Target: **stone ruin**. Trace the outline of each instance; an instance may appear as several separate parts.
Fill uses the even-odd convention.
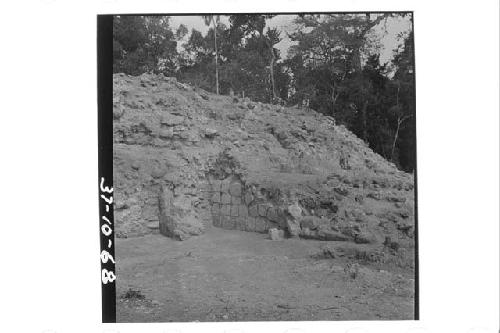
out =
[[[240,180],[235,177],[230,177],[223,180],[212,180],[209,189],[211,210],[213,225],[220,228],[263,233],[267,233],[269,229],[275,228],[280,229],[285,229],[286,225],[286,218],[284,210],[279,207],[274,207],[271,203],[267,202],[260,196],[255,187],[246,187]]]
[[[116,73],[113,77],[113,160],[115,195],[115,230],[117,238],[135,237],[157,232],[178,240],[201,234],[210,227],[270,234],[270,238],[283,237],[368,243],[382,243],[387,236],[412,246],[414,234],[414,176],[403,172],[374,152],[360,139],[328,117],[305,108],[276,106],[223,96],[216,96],[165,77],[146,74],[136,77]]]

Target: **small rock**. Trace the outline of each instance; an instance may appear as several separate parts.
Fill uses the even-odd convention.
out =
[[[302,209],[297,205],[299,204],[295,203],[289,206],[288,206],[287,210],[291,216],[295,218],[297,220],[301,217],[302,211]]]
[[[376,243],[376,239],[373,234],[369,232],[364,231],[357,235],[356,236],[354,240],[356,244],[369,244]]]
[[[209,138],[213,138],[218,135],[218,134],[217,130],[209,128],[206,128],[204,133],[205,137]]]
[[[140,168],[140,164],[136,161],[133,161],[131,165],[132,169],[137,170],[141,169]]]
[[[154,168],[151,173],[151,176],[156,179],[161,178],[166,175],[167,170],[163,168]]]
[[[284,231],[276,228],[272,228],[268,230],[269,236],[269,238],[272,240],[277,241],[275,240],[280,240],[284,239]]]
[[[315,216],[306,216],[302,218],[300,218],[300,224],[301,228],[307,228],[310,230],[316,230],[319,225],[320,225],[319,220],[320,219]]]
[[[113,107],[113,119],[116,120],[120,119],[123,115],[124,114],[124,110],[122,106],[118,105],[119,106]]]
[[[349,238],[341,233],[332,230],[320,229],[317,233],[319,239],[327,241],[345,241],[349,240]]]
[[[169,139],[173,138],[174,134],[174,132],[172,128],[165,128],[160,130],[159,137],[165,139]]]
[[[157,222],[151,222],[147,224],[147,227],[150,229],[154,230],[158,230],[159,228],[159,223]]]
[[[162,121],[160,121],[162,125],[173,126],[179,125],[183,123],[184,121],[184,117],[180,116],[173,115],[169,113],[162,115],[161,120]]]

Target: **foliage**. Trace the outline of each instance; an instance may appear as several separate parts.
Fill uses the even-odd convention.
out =
[[[161,73],[168,75],[173,75],[176,70],[177,53],[175,35],[171,30],[169,24],[169,17],[155,16],[115,16],[113,24],[113,42],[114,48],[113,57],[113,68],[115,72],[121,72],[136,75],[146,72]]]

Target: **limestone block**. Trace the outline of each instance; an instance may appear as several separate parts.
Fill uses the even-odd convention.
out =
[[[212,221],[214,226],[217,227],[221,227],[221,222],[220,224],[221,218],[221,216],[217,215],[216,216],[212,216]]]
[[[290,236],[290,237],[295,238],[299,237],[301,230],[300,226],[298,221],[294,219],[286,219],[286,229],[287,229]]]
[[[222,228],[227,229],[231,229],[233,228],[233,224],[230,216],[221,216],[221,222]]]
[[[267,213],[268,206],[264,204],[259,204],[258,207],[258,212],[259,216],[264,217],[266,217]]]
[[[239,205],[239,216],[242,217],[247,217],[248,215],[248,210],[247,206],[243,205]]]
[[[265,219],[258,217],[260,218],[256,218],[255,225],[255,231],[260,233],[264,233],[267,232],[267,223]]]
[[[229,191],[229,187],[231,183],[231,177],[229,177],[221,181],[221,191],[224,192],[228,193]]]
[[[231,199],[231,203],[234,204],[241,204],[241,198],[236,196],[232,196]]]
[[[246,221],[246,231],[249,231],[254,232],[255,230],[256,219],[253,217],[248,217]]]
[[[268,219],[273,222],[277,222],[278,220],[278,215],[275,207],[269,207],[269,209],[267,211],[267,219]]]
[[[259,215],[258,210],[258,206],[256,205],[254,205],[249,207],[249,215],[253,217],[258,217]]]
[[[201,183],[199,186],[200,193],[201,192],[208,192],[212,191],[212,185],[208,183]]]
[[[242,188],[241,183],[237,182],[235,182],[229,185],[229,193],[233,196],[241,197],[241,192]]]
[[[191,208],[191,203],[188,198],[183,196],[175,198],[171,190],[162,186],[159,199],[159,220],[160,232],[164,235],[179,240],[184,240],[192,236],[202,234],[204,230],[204,227],[196,213]]]
[[[240,217],[238,217],[236,221],[237,221],[237,229],[243,231],[247,230],[246,229],[246,218]]]
[[[218,192],[214,192],[216,193],[213,193],[211,200],[214,203],[219,203],[221,202],[220,193]]]
[[[215,215],[220,215],[220,204],[216,203],[215,202],[212,206],[212,214]]]
[[[230,215],[230,207],[232,206],[228,205],[221,205],[221,215],[228,216]]]
[[[238,215],[239,207],[238,205],[233,205],[231,206],[230,215],[233,217],[237,217],[239,214]]]
[[[229,194],[225,193],[223,193],[221,198],[221,202],[224,204],[230,204],[231,202],[231,196]]]
[[[269,236],[270,239],[273,240],[277,241],[278,240],[283,240],[284,238],[284,231],[276,228],[270,228],[268,232]]]
[[[221,191],[221,181],[219,180],[213,180],[211,185],[212,187],[212,191],[219,192]]]
[[[184,121],[184,117],[174,115],[167,113],[163,115],[162,116],[160,121],[162,125],[173,126],[179,125],[183,123]]]

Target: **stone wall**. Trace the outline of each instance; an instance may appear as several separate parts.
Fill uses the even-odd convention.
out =
[[[237,177],[231,176],[223,180],[210,180],[209,193],[213,225],[220,228],[265,233],[272,228],[285,229],[285,213],[283,209],[275,206],[267,200],[253,187],[246,187]]]

